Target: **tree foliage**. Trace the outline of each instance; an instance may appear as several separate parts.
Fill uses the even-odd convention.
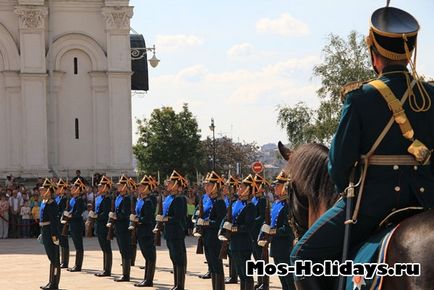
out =
[[[137,120],[139,137],[137,143],[132,149],[138,161],[138,167],[140,172],[148,174],[155,174],[159,171],[162,177],[169,175],[174,168],[182,174],[191,178],[195,178],[197,169],[199,169],[202,159],[201,143],[197,121],[188,108],[188,104],[184,104],[181,112],[177,113],[170,107],[162,107],[153,111],[149,119]]]
[[[340,91],[343,85],[350,82],[367,80],[376,77],[371,67],[369,53],[364,41],[364,37],[353,30],[346,39],[331,33],[328,38],[328,42],[322,50],[323,56],[323,62],[313,68],[313,77],[318,77],[321,81],[321,87],[316,91],[317,95],[320,99],[320,104],[317,110],[310,110],[304,103],[299,103],[294,106],[282,106],[278,107],[278,123],[282,128],[286,129],[290,142],[297,144],[305,142],[314,141],[325,143],[329,143],[336,129],[339,122],[341,105],[340,95]]]
[[[232,138],[224,137],[215,139],[216,172],[227,175],[230,170],[231,174],[236,174],[236,164],[240,162],[241,173],[244,175],[250,171],[250,165],[259,158],[258,146],[254,143],[245,143],[233,142]],[[212,161],[214,153],[214,149],[213,140],[209,137],[202,141],[202,148],[204,157],[203,168],[207,171],[211,171],[213,166]]]

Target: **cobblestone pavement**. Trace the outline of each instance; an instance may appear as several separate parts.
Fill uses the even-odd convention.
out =
[[[116,243],[112,241],[113,255],[113,277],[104,277],[98,278],[92,274],[102,270],[102,255],[96,238],[84,238],[85,255],[82,272],[71,273],[62,270],[60,284],[60,289],[70,290],[127,289],[155,289],[164,290],[173,288],[173,276],[170,272],[172,267],[168,252],[163,239],[162,246],[157,248],[157,264],[153,288],[137,288],[132,285],[142,280],[144,272],[138,266],[144,265],[144,260],[139,250],[137,253],[136,266],[131,269],[131,282],[115,283],[112,278],[121,276],[121,258]],[[26,290],[39,289],[39,286],[47,284],[48,280],[49,263],[42,245],[35,239],[6,239],[0,241],[0,290]],[[188,263],[186,281],[186,289],[191,290],[195,289],[202,290],[212,289],[210,279],[200,279],[198,275],[205,273],[207,269],[204,256],[195,254],[196,246],[196,239],[192,237],[186,237]],[[277,277],[271,277],[270,289],[282,289]],[[69,266],[73,266],[75,259],[75,254],[72,240],[70,239],[71,254]],[[239,285],[226,285],[226,290],[232,290],[239,289]],[[225,272],[228,273],[228,267],[224,267]],[[223,261],[227,266],[227,260]]]

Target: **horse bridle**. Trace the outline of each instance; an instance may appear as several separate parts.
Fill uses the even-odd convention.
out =
[[[291,178],[288,182],[288,222],[294,235],[293,245],[295,245],[304,234],[307,230],[307,227],[304,227],[300,221],[301,217],[296,214],[295,208],[302,208],[307,210],[307,205],[303,204],[300,200],[294,187]]]

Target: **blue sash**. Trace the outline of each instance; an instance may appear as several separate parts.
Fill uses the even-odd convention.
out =
[[[61,196],[57,196],[55,199],[56,204],[59,205],[61,201],[62,197]]]
[[[215,199],[211,199],[206,193],[203,198],[203,211],[204,209],[203,215],[203,219],[208,220],[212,209],[215,201]],[[208,198],[205,198],[206,197]]]
[[[72,197],[74,198],[71,198],[69,203],[70,207],[69,213],[72,213],[76,202],[76,197]]]
[[[228,197],[226,196],[225,195],[224,199],[226,207],[226,208],[229,207],[230,202]]]
[[[245,201],[237,200],[236,202],[232,204],[232,223],[235,224],[237,219],[237,218],[246,206],[247,205],[247,201]]]
[[[104,198],[105,197],[100,195],[96,198],[95,203],[95,211],[98,215],[99,209],[99,208]]]
[[[122,202],[124,197],[122,195],[118,195],[115,201],[115,209],[118,210],[120,205]]]
[[[171,196],[168,196],[164,199],[163,204],[163,216],[167,216],[170,206],[175,197],[174,195],[169,195]]]
[[[259,198],[255,196],[255,198],[254,196],[251,201],[256,207],[259,201]]]
[[[280,211],[284,208],[286,201],[282,201],[278,200],[273,203],[271,213],[271,228],[276,228],[279,215]]]
[[[42,202],[40,208],[40,222],[44,221],[43,220],[43,215],[45,207],[47,203],[46,202]]]
[[[136,204],[135,211],[137,216],[140,216],[142,208],[144,204],[144,199],[140,198],[141,199],[138,199]]]

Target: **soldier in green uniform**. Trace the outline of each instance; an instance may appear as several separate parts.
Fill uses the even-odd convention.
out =
[[[96,220],[96,232],[99,244],[101,249],[103,253],[103,271],[95,274],[95,276],[101,277],[110,276],[112,267],[112,256],[111,241],[107,239],[108,232],[108,228],[105,226],[108,222],[108,216],[111,209],[111,198],[107,196],[108,193],[112,186],[112,181],[108,177],[104,175],[101,179],[98,185],[98,196],[95,201],[95,210],[94,217]]]
[[[226,205],[224,200],[219,192],[225,181],[216,172],[212,171],[207,177],[205,181],[205,191],[208,198],[200,200],[203,202],[203,216],[197,220],[197,226],[201,226],[203,230],[202,235],[205,254],[211,276],[212,286],[212,290],[224,290],[225,286],[224,280],[223,263],[219,257],[221,246],[221,242],[218,238],[219,227],[226,213]]]
[[[356,162],[361,166],[361,179],[360,186],[356,188],[358,196],[352,217],[348,221],[352,226],[350,246],[358,245],[375,230],[382,219],[396,209],[419,205],[431,208],[434,204],[434,175],[430,165],[430,153],[434,145],[434,111],[431,107],[434,91],[432,86],[420,80],[416,74],[415,63],[411,56],[416,54],[416,41],[419,25],[416,19],[405,11],[391,7],[377,9],[371,16],[371,25],[367,42],[370,50],[373,66],[378,75],[376,80],[365,83],[358,83],[345,87],[343,91],[344,101],[340,123],[332,143],[329,155],[329,172],[339,192],[345,192],[350,180],[350,173]],[[291,254],[292,264],[297,260],[310,260],[321,263],[325,260],[340,260],[342,256],[344,230],[346,199],[342,199],[314,223],[294,248]],[[296,277],[297,289],[327,289],[323,277]],[[407,66],[411,69],[409,73]]]
[[[253,175],[248,175],[241,183],[238,192],[238,200],[232,204],[232,222],[225,222],[223,226],[226,230],[231,231],[231,237],[229,246],[234,264],[238,275],[240,279],[240,290],[253,290],[253,278],[246,275],[246,262],[251,259],[252,251],[252,239],[251,235],[256,215],[255,206],[250,202],[256,186]]]
[[[75,263],[74,267],[66,269],[71,272],[77,272],[81,271],[82,267],[83,260],[84,254],[83,239],[84,223],[82,215],[86,207],[84,201],[81,196],[85,192],[86,188],[85,184],[83,183],[81,179],[76,179],[72,187],[71,192],[72,197],[69,202],[69,224],[71,236],[76,250],[76,256]]]
[[[40,190],[43,200],[40,207],[40,225],[43,244],[50,263],[50,268],[49,283],[45,286],[39,287],[42,289],[58,289],[60,278],[61,268],[60,270],[59,247],[59,239],[60,235],[58,223],[59,223],[58,208],[52,197],[57,186],[48,179],[45,180]]]
[[[156,203],[155,199],[150,196],[151,191],[155,189],[157,185],[156,181],[150,176],[145,175],[140,182],[138,187],[139,197],[135,209],[134,221],[137,223],[137,239],[143,256],[145,260],[144,280],[133,285],[137,287],[152,287],[155,270],[156,260],[156,248],[154,242],[154,235],[153,230],[155,226],[155,221]]]
[[[256,261],[262,260],[262,247],[258,246],[257,241],[258,236],[265,219],[265,213],[266,201],[267,199],[265,195],[265,188],[271,185],[259,174],[255,174],[254,178],[256,186],[253,197],[251,201],[255,207],[256,213],[254,224],[252,231],[252,238],[253,256]],[[263,277],[258,275],[258,282],[256,286],[255,284],[255,289],[259,288],[263,282]]]
[[[185,239],[186,220],[187,212],[187,202],[185,197],[180,194],[183,188],[187,187],[187,180],[176,171],[174,170],[169,178],[167,185],[167,190],[170,194],[163,200],[163,215],[156,215],[156,222],[164,222],[164,232],[163,232],[169,252],[170,258],[173,264],[174,282],[174,286],[171,290],[184,290],[185,284],[185,279],[187,260],[186,254]]]
[[[115,212],[110,212],[109,218],[116,220],[114,232],[115,232],[116,238],[121,255],[122,259],[122,276],[114,280],[117,282],[130,281],[131,259],[131,234],[128,229],[129,225],[129,221],[131,209],[131,202],[130,197],[126,196],[128,189],[128,178],[124,175],[122,175],[119,180],[117,190],[119,194],[116,198],[115,203]]]
[[[64,179],[60,179],[57,183],[56,195],[55,201],[58,207],[58,216],[61,217],[65,211],[67,207],[67,203],[68,201],[66,195],[66,190],[68,190],[68,183],[63,180]],[[60,243],[61,261],[60,268],[68,268],[69,260],[69,244],[68,237],[60,235],[59,237]],[[59,233],[61,233],[63,225],[59,222],[58,224],[59,228]]]

